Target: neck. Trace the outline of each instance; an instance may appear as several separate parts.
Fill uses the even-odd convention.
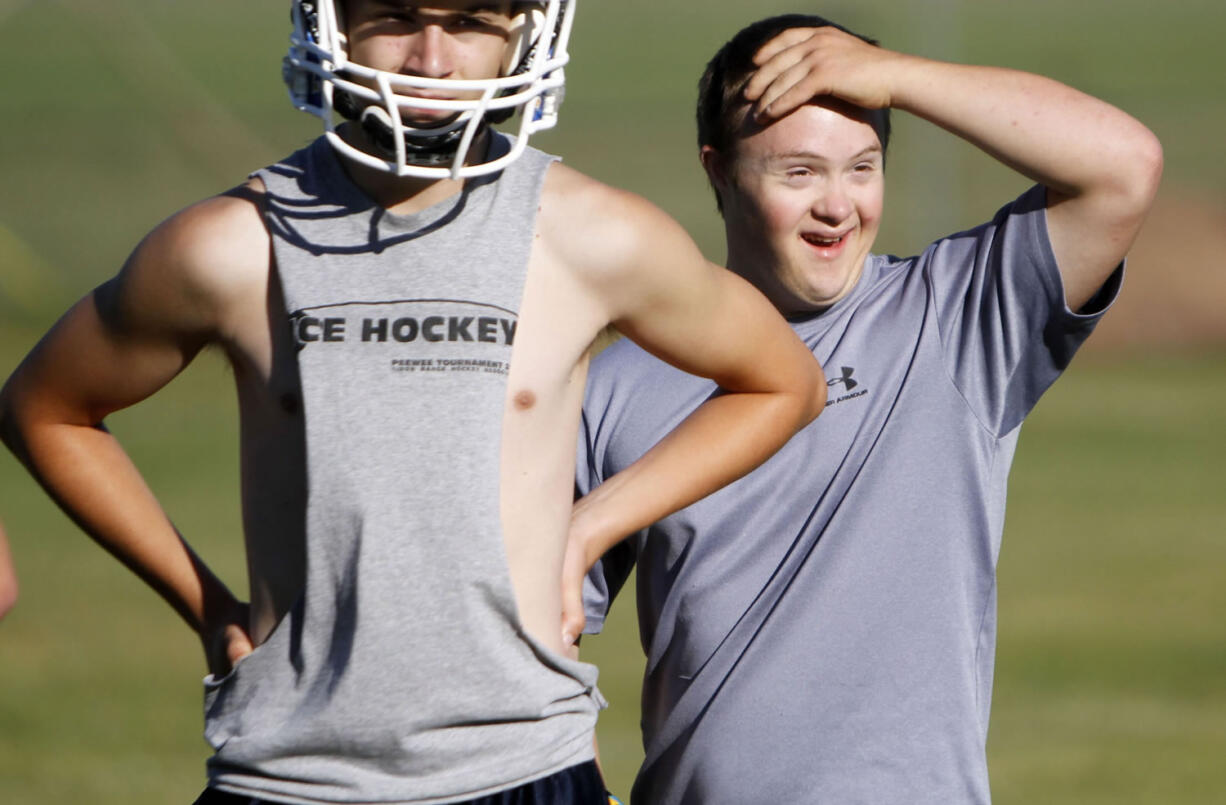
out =
[[[789,291],[769,268],[762,265],[760,254],[744,254],[735,245],[732,236],[726,239],[727,268],[757,288],[777,310],[784,317],[803,313],[812,312],[811,308]]]
[[[727,268],[750,283],[766,297],[781,315],[786,317],[805,316],[824,312],[850,294],[860,282],[869,254],[867,250],[856,259],[854,272],[846,280],[846,285],[835,296],[817,297],[815,292],[807,296],[803,284],[799,290],[790,287],[783,281],[768,257],[764,260],[763,253],[753,248],[752,240],[734,238],[729,231],[726,241],[727,253]],[[749,243],[749,247],[738,247],[736,243]]]

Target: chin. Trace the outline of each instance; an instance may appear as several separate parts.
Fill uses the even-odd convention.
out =
[[[449,117],[430,118],[420,117],[415,117],[411,118],[402,116],[402,124],[413,129],[433,129],[442,127],[450,123],[455,118]]]
[[[435,128],[450,123],[459,117],[459,113],[449,110],[406,108],[401,110],[401,120],[405,125],[417,128]]]
[[[799,289],[798,297],[809,303],[818,306],[825,307],[835,303],[847,294],[849,286],[846,275],[841,275],[836,282],[829,277],[825,277],[804,283]]]

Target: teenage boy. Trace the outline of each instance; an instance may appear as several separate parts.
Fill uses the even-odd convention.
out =
[[[1003,526],[1007,477],[1022,419],[1066,367],[1118,291],[1124,258],[1154,198],[1162,165],[1161,147],[1147,128],[1116,108],[1044,77],[1003,69],[944,63],[885,50],[818,17],[795,15],[763,20],[738,33],[711,61],[699,85],[699,150],[725,220],[729,268],[761,289],[830,372],[830,398],[824,415],[754,473],[634,536],[607,556],[588,589],[588,629],[598,631],[610,599],[637,560],[638,610],[647,663],[642,702],[645,757],[632,797],[641,803],[986,803],[990,799],[985,754],[995,646],[995,568]],[[976,229],[936,240],[918,256],[900,260],[870,252],[882,215],[890,108],[907,110],[978,146],[1037,183]],[[709,382],[678,372],[624,341],[595,360],[581,430],[579,486],[584,492],[630,464],[713,391]]]

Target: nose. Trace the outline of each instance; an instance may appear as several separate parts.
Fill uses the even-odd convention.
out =
[[[405,72],[417,76],[429,78],[445,78],[451,74],[454,67],[448,33],[438,24],[426,24],[413,37],[404,66]]]
[[[841,182],[832,181],[823,187],[822,191],[814,201],[811,207],[811,213],[816,219],[829,224],[837,224],[846,220],[851,214],[853,205]]]

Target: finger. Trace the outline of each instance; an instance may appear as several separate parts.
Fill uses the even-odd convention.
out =
[[[750,78],[743,93],[745,98],[750,101],[758,100],[769,86],[789,71],[805,61],[812,48],[801,46],[796,46],[779,51],[768,61],[760,65]]]
[[[816,90],[819,84],[807,81],[789,88],[781,94],[762,104],[755,114],[757,120],[764,123],[782,119],[798,109],[811,102],[815,97],[828,94],[824,91]]]
[[[753,60],[754,64],[761,66],[767,63],[779,53],[807,40],[820,28],[790,28],[774,37],[761,47],[756,53]]]
[[[586,622],[584,613],[581,605],[577,608],[572,606],[564,608],[562,620],[562,638],[564,646],[573,646],[582,632]]]
[[[808,102],[816,96],[829,93],[830,89],[828,83],[815,65],[806,62],[797,65],[782,75],[768,87],[755,105],[755,118],[760,120],[780,119]]]

